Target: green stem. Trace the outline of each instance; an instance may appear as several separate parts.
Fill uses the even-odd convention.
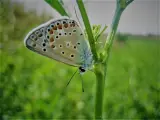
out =
[[[95,119],[102,119],[103,115],[102,117],[103,113],[103,102],[104,94],[105,80],[104,76],[105,76],[104,74],[105,68],[104,64],[97,64],[96,66],[95,64],[95,68],[96,82],[96,89],[95,104]]]
[[[96,95],[95,112],[95,119],[102,119],[103,102],[104,94],[104,90],[106,75],[107,74],[108,62],[110,52],[113,42],[114,37],[117,30],[117,29],[121,15],[123,11],[118,5],[118,4],[117,2],[117,6],[114,16],[113,21],[112,23],[110,32],[107,38],[107,41],[104,48],[105,53],[104,55],[106,56],[100,56],[104,58],[99,58],[104,60],[100,67],[98,66],[97,70],[99,68],[104,71],[104,73],[102,72],[95,72],[97,81],[96,91]]]
[[[95,71],[97,83],[96,84],[96,92],[95,109],[95,118],[98,119],[102,119],[103,104],[104,92],[105,81],[106,77],[107,69],[107,65],[109,57],[110,52],[113,42],[114,37],[117,30],[117,29],[121,15],[123,11],[122,9],[121,9],[117,6],[114,16],[113,21],[111,26],[111,30],[107,38],[107,41],[105,45],[106,58],[103,65],[103,63],[99,64],[99,66],[96,66],[95,69],[97,71]]]
[[[88,37],[89,42],[91,47],[91,52],[92,50],[94,60],[97,61],[98,60],[98,56],[96,50],[94,37],[93,36],[91,27],[87,14],[82,0],[77,0],[77,2],[81,15],[84,22],[84,23]]]
[[[116,33],[121,16],[123,12],[127,6],[129,4],[125,5],[127,4],[121,4],[125,1],[123,0],[121,1],[117,0],[117,4],[115,13],[113,19],[112,26],[111,24],[111,29],[108,36],[107,35],[107,40],[104,47],[104,56],[102,55],[100,59],[103,59],[103,62],[98,65],[95,65],[95,72],[97,81],[96,86],[96,92],[95,109],[95,119],[102,119],[103,107],[104,90],[106,76],[107,72],[108,62],[109,57],[111,48],[113,43],[114,37]],[[134,0],[130,0],[130,4],[131,2],[132,1]]]
[[[96,84],[96,92],[95,109],[95,119],[102,119],[103,111],[102,113],[103,109],[103,105],[104,91],[105,81],[107,72],[108,62],[109,57],[111,48],[113,43],[114,37],[116,33],[118,26],[122,13],[126,7],[126,6],[124,7],[125,3],[122,7],[121,5],[123,4],[119,3],[124,1],[119,1],[117,0],[117,5],[115,13],[113,18],[113,22],[112,23],[110,32],[107,38],[107,40],[105,44],[104,51],[105,55],[100,57],[103,57],[99,59],[103,59],[103,63],[99,64],[100,65],[95,65],[95,71],[97,83]]]
[[[135,0],[128,0],[126,3],[126,0],[117,0],[116,9],[113,19],[111,27],[111,29],[108,36],[107,35],[107,40],[104,47],[104,52],[102,53],[104,58],[103,61],[106,65],[107,65],[110,53],[110,49],[111,50],[114,38],[115,35],[117,30],[120,19],[123,12],[129,4],[133,2]]]
[[[108,36],[107,37],[107,41],[106,41],[104,49],[105,49],[104,52],[105,56],[104,54],[105,58],[104,56],[104,62],[107,63],[109,58],[111,48],[113,43],[114,37],[116,33],[117,29],[120,19],[121,15],[123,11],[124,10],[120,8],[118,4],[114,15],[113,21],[111,27],[111,29]]]

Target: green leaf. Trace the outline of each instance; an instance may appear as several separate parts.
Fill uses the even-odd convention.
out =
[[[65,10],[61,3],[62,3],[62,1],[54,0],[43,0],[46,2],[53,8],[63,16],[69,16]]]
[[[96,42],[98,39],[104,32],[107,28],[109,26],[105,26],[102,30],[102,31],[98,33],[98,34],[95,38]]]

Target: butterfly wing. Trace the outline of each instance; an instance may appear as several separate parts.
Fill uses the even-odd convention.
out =
[[[82,59],[83,57],[83,50],[89,48],[88,42],[85,39],[81,29],[78,25],[76,21],[71,19],[65,18],[61,18],[63,19],[53,20],[48,21],[50,22],[45,23],[34,29],[27,35],[25,39],[25,43],[26,47],[33,51],[38,53],[40,54],[56,60],[73,66],[80,66],[83,64],[84,60]]]

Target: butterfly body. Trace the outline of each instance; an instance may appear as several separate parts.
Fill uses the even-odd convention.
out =
[[[48,22],[41,25],[29,32],[24,41],[26,47],[31,50],[45,56],[72,66],[79,67],[79,69],[80,73],[84,73],[84,72],[92,67],[93,63],[93,59],[91,50],[87,40],[85,40],[85,38],[81,29],[76,21],[72,19],[66,18],[60,18],[62,19],[52,20],[48,21]]]

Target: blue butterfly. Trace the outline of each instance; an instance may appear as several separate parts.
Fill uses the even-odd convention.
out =
[[[72,19],[68,18],[60,18],[62,19],[51,20],[41,25],[29,32],[24,41],[26,47],[31,50],[45,56],[72,66],[78,67],[81,74],[88,70],[88,69],[92,68],[93,64],[93,56],[88,42],[85,38],[83,33],[80,27],[76,21]]]

